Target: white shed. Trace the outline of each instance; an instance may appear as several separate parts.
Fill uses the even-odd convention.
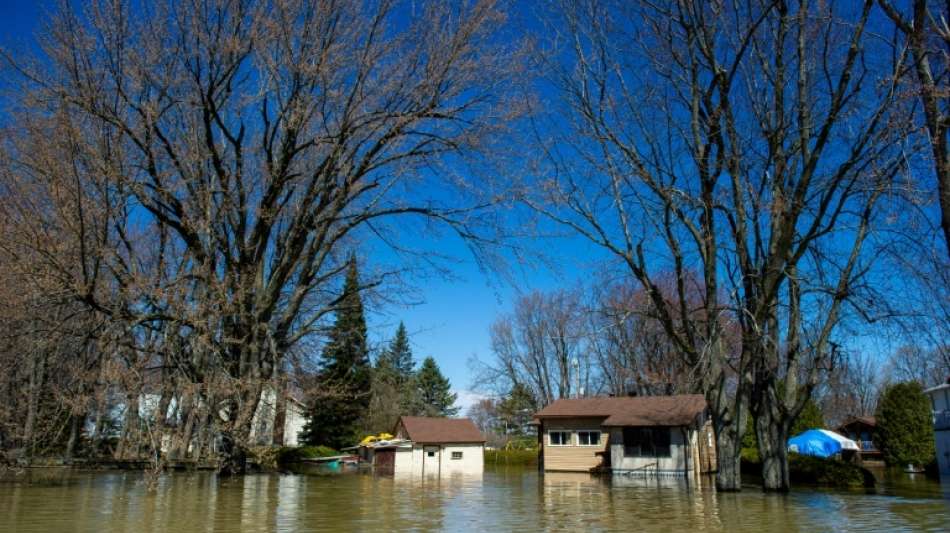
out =
[[[380,443],[373,447],[373,465],[382,471],[390,470],[396,475],[408,474],[422,476],[440,476],[456,474],[479,474],[483,472],[485,439],[472,421],[466,418],[459,419],[403,416],[398,421],[393,432],[395,438],[390,446]]]

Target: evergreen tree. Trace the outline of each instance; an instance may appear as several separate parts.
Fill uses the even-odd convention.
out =
[[[810,397],[790,428],[790,436],[794,436],[810,429],[821,429],[825,427],[824,417],[820,406]]]
[[[497,409],[498,413],[498,417],[509,434],[520,435],[524,434],[524,429],[537,410],[537,404],[535,399],[529,388],[520,383],[515,383],[508,395],[498,403]]]
[[[881,450],[886,463],[893,465],[904,465],[909,464],[926,465],[935,459],[935,445],[932,421],[931,403],[924,393],[921,384],[914,382],[906,382],[893,385],[886,388],[877,407],[876,420],[875,442]]]
[[[388,347],[381,353],[377,362],[377,370],[381,372],[391,372],[394,376],[397,382],[404,383],[408,381],[412,376],[414,369],[414,362],[406,328],[404,324],[400,322],[395,334]]]
[[[348,268],[335,323],[330,332],[328,342],[321,355],[319,379],[320,393],[311,398],[311,408],[307,422],[300,438],[310,445],[325,445],[336,448],[355,444],[358,439],[358,422],[369,406],[372,375],[367,345],[365,320],[359,285],[359,278],[355,259],[351,259]]]
[[[451,387],[449,380],[442,375],[433,357],[427,357],[423,362],[418,372],[413,379],[413,387],[414,397],[411,403],[413,407],[411,413],[417,416],[446,417],[456,416],[460,408],[453,407],[458,396],[450,391]]]

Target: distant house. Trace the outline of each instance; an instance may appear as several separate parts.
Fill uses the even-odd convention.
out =
[[[941,475],[950,475],[950,378],[946,383],[923,391],[930,397],[932,403],[934,432],[936,444],[936,452],[939,471]]]
[[[870,460],[874,461],[878,461],[882,460],[882,453],[875,444],[873,440],[874,433],[876,426],[876,419],[872,416],[855,416],[848,419],[835,429],[836,432],[853,440],[860,446],[860,458],[864,461]]]
[[[402,416],[397,422],[393,432],[394,438],[390,441],[384,441],[361,447],[360,453],[364,460],[370,461],[379,471],[400,474],[424,475],[479,474],[483,473],[485,438],[472,421],[467,418],[458,419]]]
[[[715,441],[704,397],[700,395],[673,395],[648,397],[604,397],[557,400],[535,414],[539,432],[540,464],[544,471],[608,472],[648,477],[679,477],[715,471]]]
[[[271,445],[298,446],[303,444],[298,437],[306,421],[306,409],[304,404],[290,393],[284,393],[283,402],[279,401],[274,389],[268,387],[263,390],[253,418],[250,437],[251,444],[258,445]]]

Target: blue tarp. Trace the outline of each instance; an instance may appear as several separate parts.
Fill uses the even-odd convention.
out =
[[[789,439],[788,444],[789,451],[795,452],[804,455],[808,455],[826,458],[832,456],[841,451],[843,447],[841,442],[828,434],[824,431],[816,429],[811,429]]]

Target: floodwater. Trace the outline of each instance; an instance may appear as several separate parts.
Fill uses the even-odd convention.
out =
[[[541,477],[534,469],[490,468],[482,476],[419,480],[376,476],[369,473],[330,475],[287,475],[263,474],[225,480],[206,473],[173,473],[161,477],[153,491],[148,489],[140,472],[76,472],[61,470],[34,470],[0,476],[0,531],[134,531],[138,532],[285,531],[578,531],[889,531],[950,531],[950,478],[940,482],[896,473],[885,477],[883,487],[871,492],[797,489],[788,495],[768,495],[751,486],[739,494],[718,494],[711,488],[668,481],[607,480],[586,475],[550,474]]]

